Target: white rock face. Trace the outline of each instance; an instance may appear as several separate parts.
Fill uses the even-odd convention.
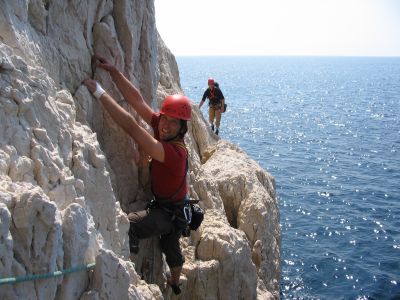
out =
[[[110,58],[141,91],[147,101],[156,108],[166,94],[181,92],[176,61],[156,32],[153,1],[133,1],[123,0],[86,1],[0,0],[0,278],[52,273],[96,262],[94,269],[44,279],[0,285],[0,299],[163,299],[176,298],[165,285],[166,266],[159,249],[157,239],[141,240],[141,250],[133,263],[129,262],[127,212],[143,206],[150,197],[147,166],[141,149],[118,128],[82,84],[83,79],[95,77],[125,108],[129,109],[107,74],[92,64],[91,55],[96,53]],[[181,299],[279,299],[279,254],[280,240],[279,217],[273,178],[237,147],[211,134],[199,110],[193,106],[194,112],[187,139],[190,155],[190,173],[191,195],[202,200],[201,205],[206,211],[206,218],[199,230],[181,241],[186,258],[184,270]],[[252,260],[253,247],[257,240],[262,244],[256,268]],[[149,128],[133,113],[143,127]]]

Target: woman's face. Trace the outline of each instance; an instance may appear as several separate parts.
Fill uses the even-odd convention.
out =
[[[158,127],[159,132],[159,136],[161,140],[168,140],[176,137],[178,134],[181,128],[181,123],[179,119],[170,117],[165,115],[161,115],[160,120]]]

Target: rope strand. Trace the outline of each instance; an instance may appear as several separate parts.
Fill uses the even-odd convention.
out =
[[[87,270],[88,270],[95,267],[95,263],[91,263],[84,265],[80,265],[66,269],[52,272],[43,274],[38,274],[21,276],[5,278],[0,278],[0,285],[7,284],[12,284],[26,281],[30,281],[54,277],[61,276],[65,274],[82,271]]]

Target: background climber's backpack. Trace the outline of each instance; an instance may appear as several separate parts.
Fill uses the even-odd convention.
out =
[[[225,98],[224,108],[224,112],[226,112],[227,107],[226,100]],[[219,90],[219,83],[218,82],[214,82],[214,86],[218,88]]]

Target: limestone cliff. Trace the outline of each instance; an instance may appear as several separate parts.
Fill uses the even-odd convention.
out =
[[[0,285],[0,299],[163,299],[176,298],[165,285],[166,266],[155,238],[141,242],[141,250],[133,263],[129,261],[126,212],[143,207],[150,196],[146,158],[135,142],[120,130],[82,84],[83,79],[91,77],[98,79],[123,107],[130,110],[106,73],[96,68],[91,59],[95,52],[112,60],[140,90],[148,103],[156,108],[166,94],[181,92],[177,62],[157,34],[153,1],[36,0],[0,1],[0,269],[0,278],[45,274],[95,262],[93,269],[47,278]],[[190,150],[190,195],[202,199],[201,206],[206,209],[206,218],[199,230],[181,241],[186,256],[181,299],[266,299],[279,297],[279,255],[280,239],[279,216],[273,178],[236,146],[218,138],[209,131],[200,112],[193,105],[194,115],[186,142]],[[132,112],[139,122],[147,129],[143,121]]]

